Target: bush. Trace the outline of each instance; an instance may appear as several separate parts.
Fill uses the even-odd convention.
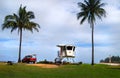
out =
[[[13,62],[12,61],[8,61],[7,64],[9,65],[13,65]]]
[[[64,65],[71,64],[70,62],[64,61],[63,62]]]
[[[78,64],[82,64],[82,62],[78,62]]]
[[[53,62],[52,61],[48,61],[45,59],[44,61],[40,61],[36,63],[48,64],[53,64]]]

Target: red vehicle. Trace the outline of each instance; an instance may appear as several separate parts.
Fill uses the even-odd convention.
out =
[[[32,63],[30,62],[35,63],[36,61],[36,56],[34,55],[29,55],[25,56],[22,60],[23,63]]]

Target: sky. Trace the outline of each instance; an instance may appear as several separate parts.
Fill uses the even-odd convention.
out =
[[[22,53],[21,57],[23,58],[25,55],[36,54],[37,54],[37,61],[41,61],[45,59],[52,61],[57,57],[57,53],[60,49],[55,45],[62,44],[71,44],[75,46],[76,46],[75,55],[75,59],[74,57],[75,62],[79,62],[81,61],[84,63],[90,63],[91,61],[91,30],[90,25],[86,22],[83,23],[85,24],[80,25],[80,20],[77,20],[76,14],[81,11],[77,4],[79,2],[83,2],[83,0],[0,0],[0,26],[1,24],[0,31],[0,43],[1,47],[0,48],[0,61],[9,61],[7,60],[17,61],[18,59],[19,38],[19,35],[17,31],[15,31],[11,33],[9,28],[2,31],[2,25],[4,21],[4,17],[7,15],[10,15],[14,13],[18,13],[18,9],[22,3],[22,6],[26,6],[26,10],[29,11],[33,11],[35,15],[35,19],[31,21],[33,21],[39,24],[41,28],[40,27],[39,32],[34,31],[33,33],[32,33],[28,31],[23,31]],[[100,60],[110,56],[120,56],[120,28],[120,0],[100,0],[104,3],[106,3],[106,7],[102,7],[107,11],[106,17],[101,20],[97,19],[95,23],[94,41],[95,43],[95,63],[99,63]]]

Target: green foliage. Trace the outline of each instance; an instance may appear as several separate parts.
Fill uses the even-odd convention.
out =
[[[2,27],[3,31],[6,27],[6,29],[10,28],[11,29],[11,33],[12,32],[17,29],[18,29],[18,32],[21,32],[22,29],[31,31],[32,33],[34,28],[37,32],[39,27],[40,29],[40,26],[36,23],[35,23],[32,21],[30,20],[32,19],[36,18],[35,17],[33,12],[31,11],[26,11],[26,7],[24,7],[20,6],[18,14],[13,13],[12,15],[8,15],[5,17],[4,22],[2,25]]]
[[[118,56],[111,56],[113,57],[108,57],[103,60],[99,61],[102,62],[109,63],[109,60],[111,60],[111,63],[120,63],[120,57]]]
[[[36,62],[39,64],[39,63],[46,64],[53,64],[53,62],[51,61],[47,61],[46,59],[43,61]]]
[[[8,65],[4,63],[0,63],[0,77],[3,78],[120,78],[120,73],[119,75],[120,70],[120,66],[114,66],[116,67],[104,65],[98,65],[100,64],[92,66],[87,64],[77,65],[63,65],[58,68],[44,68],[32,66],[29,66],[24,64],[20,64]]]
[[[84,0],[84,3],[80,2],[79,1],[78,5],[81,9],[81,13],[80,11],[77,15],[77,19],[82,18],[80,24],[82,24],[85,20],[89,21],[87,22],[90,23],[90,24],[95,22],[96,21],[96,17],[98,17],[100,20],[102,16],[106,16],[106,11],[101,7],[105,6],[105,3],[101,3],[101,0]]]

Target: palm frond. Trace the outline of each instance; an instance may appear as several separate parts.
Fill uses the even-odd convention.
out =
[[[15,25],[16,27],[16,22],[14,21],[7,21],[2,24],[2,29],[3,31],[6,27],[7,29],[10,28],[12,29]]]
[[[16,25],[12,27],[11,32],[15,31],[18,27]]]
[[[84,12],[79,12],[81,13],[77,13],[77,19],[78,19],[84,16]]]
[[[84,0],[84,3],[87,5],[85,6],[90,6],[90,3],[88,1]]]
[[[29,22],[25,24],[23,28],[24,30],[28,30],[32,32],[33,32],[33,29],[37,31],[38,32],[39,31],[38,28],[40,28],[39,24],[33,22]]]
[[[4,20],[5,23],[5,21],[14,20],[14,16],[12,15],[7,15]]]
[[[87,16],[84,16],[80,22],[80,24],[84,24],[83,23],[87,18]]]
[[[29,19],[34,19],[35,17],[33,12],[32,11],[28,11],[30,12],[27,12],[27,15]]]

